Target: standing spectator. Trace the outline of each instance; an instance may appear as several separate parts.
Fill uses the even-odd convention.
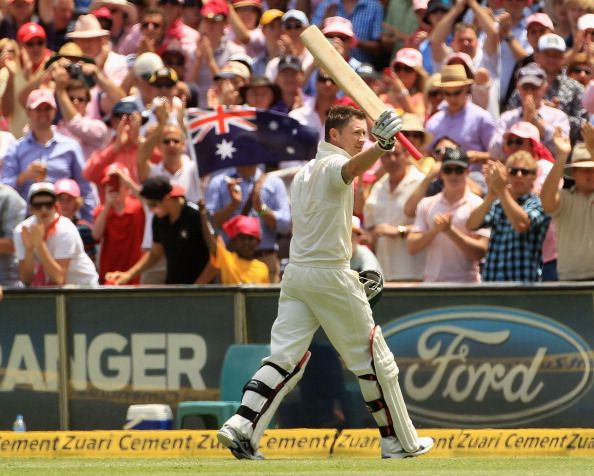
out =
[[[74,0],[51,0],[47,2],[39,2],[39,12],[41,25],[47,33],[47,47],[53,51],[57,51],[68,41],[66,35],[68,31],[73,29],[74,25]]]
[[[260,26],[264,39],[264,50],[254,57],[253,66],[252,70],[253,74],[258,76],[265,75],[268,62],[274,58],[281,56],[285,51],[285,44],[281,41],[282,27],[281,20],[283,16],[283,11],[276,9],[269,9],[263,13],[260,19]]]
[[[135,196],[130,193],[132,187],[138,187],[130,178],[128,170],[123,164],[116,162],[107,167],[102,183],[105,193],[105,201],[94,210],[95,219],[92,231],[93,238],[101,243],[101,253],[99,265],[99,276],[101,285],[105,283],[105,277],[108,272],[131,268],[142,256],[141,248],[145,225],[145,214],[142,204]],[[140,282],[139,277],[130,279],[129,284],[136,284]]]
[[[443,92],[447,106],[430,117],[426,124],[427,131],[432,133],[434,138],[448,136],[458,143],[460,148],[464,150],[470,159],[470,177],[480,184],[485,184],[481,173],[482,163],[489,158],[488,148],[495,129],[495,124],[490,114],[479,106],[473,103],[470,98],[470,87],[474,81],[469,79],[463,66],[458,64],[444,66],[442,70],[440,82],[436,84]]]
[[[470,192],[467,183],[469,159],[460,149],[455,149],[444,157],[441,172],[444,186],[443,191],[433,196],[422,199],[417,207],[414,225],[408,236],[407,243],[409,253],[414,255],[424,250],[427,252],[424,273],[424,282],[480,282],[479,263],[486,253],[489,233],[485,230],[470,231],[466,225],[470,213],[482,203],[482,199]]]
[[[163,10],[160,7],[152,6],[144,9],[141,15],[140,22],[132,26],[129,32],[122,38],[117,46],[117,52],[124,55],[135,54],[139,56],[144,53],[149,52],[155,53],[162,43],[166,32],[165,18]]]
[[[491,162],[486,176],[488,191],[483,203],[473,210],[468,219],[467,226],[471,231],[481,228],[491,228],[489,243],[483,275],[483,281],[509,281],[536,282],[541,280],[543,263],[542,246],[551,218],[544,213],[540,200],[533,191],[537,169],[537,161],[527,151],[518,151],[509,156],[504,166],[499,160]]]
[[[112,23],[110,37],[114,52],[119,52],[120,43],[127,35],[132,27],[137,21],[137,10],[135,5],[125,0],[93,0],[88,11],[91,13],[103,7],[107,8],[111,14]]]
[[[241,87],[239,91],[241,102],[247,104],[248,106],[263,109],[269,109],[278,110],[277,107],[272,107],[278,104],[281,98],[281,90],[277,85],[270,82],[268,78],[255,76],[251,78],[250,83]]]
[[[289,112],[302,106],[307,98],[303,92],[302,88],[304,83],[304,75],[301,63],[298,57],[290,55],[281,56],[278,63],[278,74],[276,79],[276,83],[279,87],[281,91],[282,97],[280,104],[280,108],[281,112]]]
[[[85,162],[95,150],[103,148],[109,139],[109,130],[102,120],[92,118],[87,115],[86,110],[91,98],[90,91],[86,83],[79,79],[71,79],[69,74],[64,67],[56,65],[52,74],[56,88],[56,98],[62,118],[58,124],[57,131],[79,142],[82,149]]]
[[[201,8],[201,33],[196,45],[195,51],[192,55],[195,59],[186,79],[187,81],[196,83],[199,93],[199,107],[207,107],[207,92],[213,83],[213,79],[219,71],[229,60],[232,55],[245,52],[245,48],[230,41],[224,33],[227,26],[229,10],[224,0],[211,0]]]
[[[517,75],[517,93],[513,93],[519,98],[520,106],[514,109],[506,111],[501,115],[491,141],[490,150],[493,157],[502,159],[501,146],[504,133],[514,124],[520,121],[529,122],[537,128],[543,144],[554,154],[555,150],[555,143],[553,139],[553,134],[556,128],[560,128],[563,134],[569,138],[570,124],[567,115],[562,111],[547,104],[544,100],[548,85],[545,71],[535,63],[531,63],[519,69]]]
[[[380,43],[384,13],[382,4],[375,0],[323,0],[318,6],[312,17],[312,22],[320,27],[326,18],[337,16],[347,19],[351,22],[356,38],[356,47],[353,51],[353,56],[361,62],[374,63],[381,52]]]
[[[98,285],[98,276],[93,263],[85,252],[81,238],[73,222],[56,211],[56,197],[54,185],[46,182],[40,182],[32,185],[28,192],[28,202],[34,214],[17,225],[14,236],[16,253],[19,263],[19,275],[22,282],[26,285],[63,285],[67,284],[90,285]]]
[[[536,63],[543,69],[546,74],[548,88],[543,97],[551,106],[562,111],[568,116],[570,128],[570,138],[573,144],[580,138],[580,129],[583,119],[587,119],[587,114],[582,104],[584,88],[580,83],[567,76],[565,66],[565,56],[566,46],[564,41],[560,36],[553,34],[542,35],[538,42],[538,50],[535,54]],[[518,107],[521,100],[518,93],[514,93],[508,104],[508,109],[512,107]],[[545,140],[550,140],[551,136],[546,137],[541,130],[541,135]]]
[[[19,280],[18,263],[15,253],[14,238],[15,227],[26,218],[26,202],[13,188],[0,183],[0,285],[14,287],[22,286]]]
[[[21,57],[22,65],[25,71],[25,76],[29,78],[35,75],[41,74],[44,69],[45,62],[49,59],[52,54],[51,50],[47,48],[47,36],[43,27],[36,23],[30,22],[21,26],[18,30],[16,38],[24,54]]]
[[[364,220],[365,226],[370,232],[373,239],[374,248],[386,281],[421,281],[423,277],[423,271],[425,259],[425,252],[410,256],[407,251],[406,239],[412,227],[413,219],[404,214],[404,205],[409,196],[424,178],[424,174],[411,164],[409,157],[402,145],[398,142],[393,151],[385,152],[381,158],[382,165],[386,172],[373,187],[364,207]]]
[[[253,58],[258,56],[264,52],[265,48],[265,38],[262,31],[258,26],[262,15],[262,0],[233,0],[228,4],[229,10],[229,17],[232,33],[229,38],[237,43],[245,46],[246,54]]]
[[[84,166],[84,160],[80,146],[76,141],[53,131],[52,126],[56,113],[56,104],[53,94],[47,89],[38,89],[30,93],[27,102],[27,113],[29,120],[30,132],[16,143],[7,153],[4,159],[1,181],[15,188],[23,198],[27,196],[30,186],[35,182],[54,182],[61,178],[71,178],[79,184],[84,201],[81,211],[82,218],[90,221],[95,202],[90,185],[82,176],[82,170]]]
[[[106,274],[105,280],[114,284],[126,284],[137,276],[150,268],[164,257],[166,261],[166,284],[205,284],[202,274],[209,261],[209,250],[202,233],[202,217],[196,205],[185,200],[183,188],[178,185],[172,185],[166,177],[151,177],[143,183],[140,194],[148,207],[154,214],[152,221],[153,242],[150,250],[146,253],[131,267],[124,271],[116,271]]]
[[[589,147],[581,143],[576,144],[571,155],[571,163],[566,164],[571,149],[567,140],[557,133],[555,137],[558,151],[555,164],[546,179],[542,187],[540,196],[544,210],[552,216],[557,231],[558,249],[557,269],[560,280],[594,280],[594,243],[592,236],[594,232],[592,228],[594,208],[592,204],[594,193],[594,161],[592,157],[594,150],[594,127],[588,123],[584,127],[584,137]],[[575,184],[572,189],[559,189],[564,170],[568,171]]]
[[[384,101],[401,110],[407,113],[414,113],[424,120],[425,116],[425,109],[423,93],[428,75],[422,65],[422,58],[421,54],[418,50],[411,48],[402,48],[396,55],[391,65],[390,78],[390,88],[386,94]]]
[[[0,39],[5,37],[13,39],[16,38],[18,29],[27,22],[31,22],[34,18],[34,12],[35,4],[34,0],[8,0],[6,7],[3,11],[2,17],[0,21]]]
[[[582,86],[587,87],[591,80],[594,79],[593,70],[593,58],[586,53],[574,53],[569,57],[568,62],[567,73],[569,77],[579,82]]]

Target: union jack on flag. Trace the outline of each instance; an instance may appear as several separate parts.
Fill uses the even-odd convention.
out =
[[[241,106],[227,107],[219,106],[214,110],[187,109],[188,128],[197,158],[200,175],[204,176],[217,169],[239,166],[293,160],[310,160],[315,156],[318,140],[318,133],[315,129],[302,125],[294,119],[277,111],[263,110]]]

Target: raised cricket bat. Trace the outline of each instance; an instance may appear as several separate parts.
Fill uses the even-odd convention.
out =
[[[317,26],[313,25],[305,29],[300,36],[304,44],[318,62],[320,66],[340,87],[374,122],[387,107],[344,59],[322,33]],[[421,159],[423,154],[399,131],[395,137],[409,152],[417,160]]]

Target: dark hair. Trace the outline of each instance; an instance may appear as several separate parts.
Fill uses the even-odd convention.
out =
[[[70,80],[66,86],[66,91],[69,92],[73,90],[80,89],[84,89],[85,91],[86,100],[89,101],[91,100],[90,90],[87,84],[83,81],[79,79],[70,79]]]
[[[329,141],[329,133],[331,129],[342,130],[353,118],[365,120],[365,114],[361,111],[350,106],[334,106],[329,109],[325,124],[325,141]]]

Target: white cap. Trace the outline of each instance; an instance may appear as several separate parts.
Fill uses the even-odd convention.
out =
[[[577,22],[577,26],[578,30],[585,31],[585,30],[594,29],[594,14],[592,13],[582,15]]]
[[[558,35],[554,34],[545,34],[539,38],[538,45],[538,51],[552,50],[556,50],[562,52],[566,52],[566,44],[562,37]]]
[[[160,56],[154,53],[150,52],[146,52],[138,56],[135,61],[133,66],[134,74],[138,77],[147,77],[151,75],[158,70],[165,67],[163,61]]]

